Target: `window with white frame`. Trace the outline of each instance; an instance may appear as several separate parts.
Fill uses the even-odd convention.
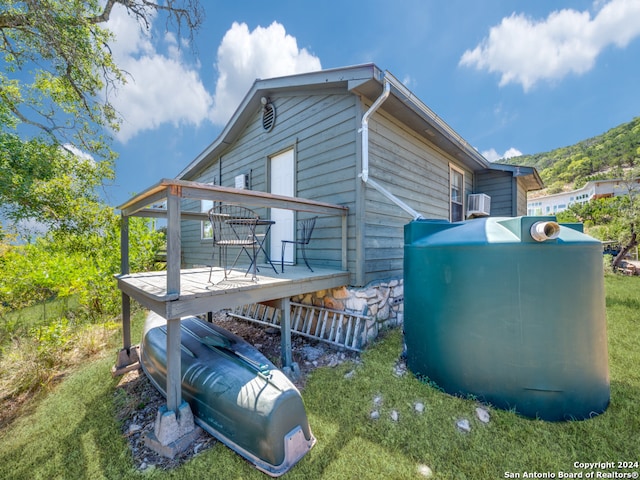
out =
[[[453,222],[462,221],[464,218],[464,172],[451,165],[450,168],[450,221]]]
[[[203,220],[201,223],[201,239],[205,240],[213,238],[213,232],[211,223],[207,220]],[[201,206],[200,211],[206,213],[214,206],[214,202],[210,200],[201,200]],[[211,182],[207,185],[215,185],[215,182]]]
[[[201,223],[201,239],[213,239],[213,232],[211,223],[207,220],[203,220]],[[201,200],[201,212],[207,213],[213,206],[214,202],[209,200]]]

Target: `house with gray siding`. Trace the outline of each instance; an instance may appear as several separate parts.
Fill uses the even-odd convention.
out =
[[[527,215],[527,191],[540,189],[543,185],[535,169],[490,163],[389,72],[382,71],[373,63],[276,78],[256,80],[221,134],[176,177],[181,180],[274,193],[348,206],[347,262],[351,286],[362,287],[379,281],[403,277],[403,226],[416,217],[461,221],[466,218],[469,194],[483,193],[491,198],[490,216]],[[341,263],[341,237],[339,219],[319,216],[307,254],[311,265],[339,267]],[[185,267],[211,264],[210,230],[205,222],[182,222],[182,262]],[[296,219],[304,218],[304,213],[289,212],[293,217],[279,217],[267,240],[273,262],[280,261],[280,239],[293,238]],[[182,208],[189,211],[207,211],[213,204],[203,201],[185,199]],[[263,208],[259,215],[272,219],[283,212]],[[289,263],[301,256],[291,249]]]
[[[413,219],[428,218],[457,222],[476,215],[513,216],[526,214],[528,191],[543,188],[537,172],[531,168],[491,164],[396,78],[370,64],[255,81],[221,134],[176,177],[164,179],[121,205],[121,274],[116,277],[122,294],[123,347],[118,354],[116,372],[138,367],[138,352],[131,342],[131,299],[167,320],[167,404],[155,427],[160,430],[166,411],[184,413],[181,387],[181,318],[234,308],[231,315],[279,326],[281,334],[282,369],[292,375],[299,371],[291,354],[291,332],[305,335],[349,349],[361,350],[385,328],[403,323],[403,278],[404,226]],[[244,203],[256,209],[262,219],[272,220],[269,236],[264,232],[265,250],[274,262],[280,261],[281,240],[295,238],[296,221],[318,214],[307,256],[315,271],[311,272],[303,264],[279,273],[264,263],[251,281],[226,281],[226,272],[212,264],[212,233],[205,214],[215,202]],[[167,222],[167,269],[154,272],[129,272],[129,219],[134,216],[165,218]],[[290,248],[284,260],[288,264],[298,263],[301,251]],[[214,273],[221,281],[211,281]]]

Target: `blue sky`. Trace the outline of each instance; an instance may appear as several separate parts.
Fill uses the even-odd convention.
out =
[[[243,1],[201,0],[207,17],[195,40],[194,51],[173,35],[166,35],[159,20],[146,35],[128,16],[116,11],[109,25],[118,37],[113,49],[117,63],[132,76],[113,101],[125,120],[112,145],[118,155],[115,183],[106,190],[107,201],[115,206],[163,178],[175,176],[216,138],[256,77],[265,78],[372,62],[399,79],[446,122],[489,160],[521,154],[544,152],[589,138],[640,115],[640,0],[553,1],[459,0],[333,1]]]

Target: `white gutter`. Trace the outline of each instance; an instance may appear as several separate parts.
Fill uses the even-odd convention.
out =
[[[368,121],[371,116],[390,95],[391,84],[385,75],[383,79],[383,92],[363,115],[360,132],[362,133],[362,172],[358,175],[366,185],[370,185],[406,212],[412,216],[414,220],[423,219],[423,216],[372,179],[369,178],[369,152],[368,129]]]

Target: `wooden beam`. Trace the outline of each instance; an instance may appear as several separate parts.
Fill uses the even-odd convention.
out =
[[[342,216],[341,229],[342,239],[341,246],[341,265],[343,270],[348,270],[348,259],[347,254],[348,250],[347,245],[348,247],[348,237],[347,233],[348,233],[347,223],[348,217],[346,216]]]
[[[129,205],[125,208],[120,209],[122,214],[126,216],[133,216],[138,212],[144,209],[150,205],[164,201],[167,197],[167,188],[163,188],[163,189],[156,191],[152,194],[142,197],[134,197]]]
[[[122,307],[122,317],[123,339],[123,347],[125,350],[129,350],[131,346],[131,327],[130,329],[131,321],[131,300],[129,296],[123,292],[121,295]]]
[[[280,303],[281,315],[281,354],[282,368],[286,368],[291,369],[293,364],[291,338],[291,321],[290,300],[289,296],[281,299]]]
[[[176,300],[179,295],[174,295],[170,297],[165,296],[160,298],[147,294],[142,290],[133,286],[126,282],[126,279],[118,279],[118,288],[142,306],[152,311],[165,318],[166,318],[167,310],[166,304],[172,300]]]
[[[129,218],[121,215],[120,232],[120,239],[121,261],[121,269],[120,267],[121,274],[129,274]]]
[[[244,190],[227,187],[199,184],[192,182],[180,182],[176,181],[178,186],[182,187],[183,198],[201,199],[208,200],[242,204],[256,207],[289,209],[294,210],[327,215],[339,215],[346,214],[348,207],[296,197],[289,197],[252,190]]]
[[[347,215],[348,207],[334,204],[295,197],[288,197],[252,190],[244,190],[195,182],[171,179],[163,179],[157,184],[131,199],[119,207],[123,215],[128,216],[135,215],[146,207],[153,203],[165,199],[172,188],[180,191],[181,198],[187,198],[238,203],[254,206],[280,208],[329,215]]]
[[[165,209],[145,208],[135,213],[135,217],[156,218],[167,218],[167,210]],[[184,220],[204,221],[208,220],[208,216],[206,212],[199,212],[181,211],[181,219]]]
[[[245,288],[227,290],[208,296],[196,295],[192,297],[182,296],[175,301],[165,302],[166,310],[161,315],[165,318],[179,318],[184,316],[204,314],[209,311],[216,311],[226,308],[234,308],[242,305],[283,298],[288,298],[296,295],[313,292],[320,290],[340,287],[349,284],[349,272],[342,272],[328,277],[306,278],[284,283],[274,284],[265,283],[251,285]]]
[[[134,196],[123,204],[117,207],[119,210],[124,211],[135,210],[135,205],[141,203],[144,207],[155,202],[146,200],[155,196],[158,192],[162,192],[166,197],[167,188],[171,181],[163,178],[161,181],[153,185],[144,191]]]
[[[179,318],[167,319],[167,342],[166,346],[167,358],[166,396],[167,402],[167,410],[178,413],[178,408],[182,402],[181,389],[181,323]]]
[[[177,188],[172,188],[167,199],[167,289],[166,291],[168,295],[180,293],[180,278],[181,256],[181,236],[180,213],[181,204],[180,199],[180,190]]]
[[[122,216],[120,226],[121,258],[121,274],[125,275],[129,273],[129,218]],[[128,352],[131,346],[131,335],[130,331],[131,317],[131,304],[130,297],[126,294],[123,291],[121,296],[122,310],[123,347]]]

